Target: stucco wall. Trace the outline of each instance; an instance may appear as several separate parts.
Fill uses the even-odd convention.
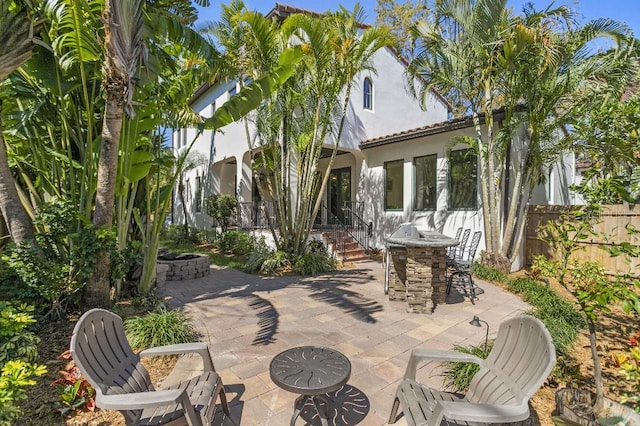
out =
[[[458,227],[470,228],[475,231],[483,231],[482,216],[481,210],[465,211],[448,211],[447,206],[447,198],[448,194],[447,181],[448,168],[447,153],[449,149],[466,149],[466,145],[450,145],[456,136],[473,134],[472,128],[443,134],[434,135],[364,150],[365,160],[362,171],[363,183],[364,219],[374,223],[374,244],[379,247],[384,247],[384,237],[392,233],[402,223],[411,222],[421,229],[435,230],[453,236]],[[413,211],[413,161],[415,157],[431,154],[437,154],[437,209],[433,211]],[[384,162],[402,159],[404,163],[403,174],[403,211],[384,211]],[[484,239],[479,246],[478,254],[484,247]]]

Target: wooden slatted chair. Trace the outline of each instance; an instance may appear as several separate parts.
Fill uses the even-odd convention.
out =
[[[215,403],[219,394],[224,413],[230,415],[221,379],[216,372],[206,343],[202,342],[172,345],[148,349],[137,354],[133,352],[125,336],[122,319],[111,312],[101,309],[91,309],[82,316],[74,328],[70,348],[73,359],[83,375],[96,390],[96,405],[101,408],[121,411],[124,416],[127,425],[196,425],[211,424],[215,410]],[[155,390],[148,373],[139,359],[146,356],[171,355],[197,352],[203,359],[204,373],[198,376],[162,390]]]
[[[550,334],[539,320],[530,316],[521,316],[504,321],[500,326],[494,345],[486,361],[473,355],[452,351],[413,349],[403,380],[398,387],[388,423],[395,423],[397,411],[401,404],[408,425],[425,425],[432,426],[468,422],[491,423],[506,423],[526,420],[530,415],[528,401],[544,382],[555,364],[555,350]],[[416,382],[416,371],[418,363],[423,360],[434,360],[444,362],[473,362],[479,364],[480,369],[473,377],[467,394],[463,397],[450,393],[437,390]]]

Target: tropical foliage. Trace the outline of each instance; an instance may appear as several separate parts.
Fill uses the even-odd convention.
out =
[[[113,243],[100,246],[90,257],[94,261],[90,277],[71,275],[88,305],[109,305],[111,297],[122,294],[128,270],[122,270],[117,259],[133,247],[140,251],[141,272],[134,278],[134,292],[146,293],[153,285],[160,232],[171,205],[172,191],[188,162],[188,151],[176,158],[164,143],[163,128],[186,126],[218,128],[242,117],[290,76],[302,53],[293,48],[282,53],[278,66],[256,75],[242,97],[236,97],[206,121],[189,108],[188,100],[200,83],[216,79],[221,57],[212,43],[192,28],[197,16],[195,5],[189,0],[174,2],[146,2],[138,0],[39,0],[35,1],[3,0],[0,32],[2,65],[0,92],[1,120],[0,161],[0,206],[13,242],[30,241],[47,231],[48,223],[31,223],[39,206],[51,200],[66,200],[73,211],[71,224],[65,228],[66,235],[56,240],[56,252],[64,257],[75,250],[73,235],[94,232],[97,239],[108,236]],[[33,248],[32,264],[39,264],[44,258],[37,243]],[[197,5],[208,6],[208,0],[199,0]]]
[[[536,10],[527,4],[520,15],[514,15],[504,0],[455,0],[438,3],[427,20],[417,22],[412,31],[415,49],[407,80],[416,95],[423,99],[430,89],[436,89],[447,96],[454,105],[468,111],[474,122],[475,136],[456,141],[467,143],[476,151],[479,161],[479,178],[487,253],[512,263],[518,254],[524,230],[526,206],[534,186],[544,179],[548,167],[561,158],[566,147],[563,132],[580,117],[579,110],[602,100],[593,93],[621,91],[634,70],[631,32],[623,24],[603,19],[597,20],[580,27],[576,26],[574,13],[565,6]],[[590,48],[590,42],[599,37],[605,37],[614,43],[615,48],[603,52]],[[496,124],[497,112],[504,114],[498,131]],[[415,76],[420,76],[422,84],[415,84]]]
[[[46,366],[36,364],[38,356],[37,347],[39,340],[28,327],[36,321],[33,316],[34,308],[27,305],[14,305],[0,301],[0,425],[12,425],[21,417],[21,410],[18,402],[28,396],[26,388],[35,384],[35,377],[40,376],[46,373]]]
[[[344,9],[318,17],[305,14],[295,14],[288,17],[282,23],[268,19],[256,12],[249,12],[241,1],[235,1],[223,8],[220,22],[209,28],[225,51],[225,68],[243,88],[244,82],[253,80],[261,73],[278,65],[281,52],[292,44],[299,46],[305,54],[303,60],[287,83],[264,102],[250,118],[256,129],[255,134],[250,133],[247,118],[246,135],[253,160],[252,165],[261,200],[273,200],[278,231],[270,224],[278,249],[287,253],[292,257],[303,253],[315,218],[320,208],[321,196],[326,190],[329,173],[339,147],[352,86],[362,73],[372,72],[371,61],[374,53],[391,42],[388,31],[372,27],[362,29],[363,10],[357,5],[352,12]]]
[[[587,203],[618,204],[624,201],[635,203],[640,199],[640,160],[638,155],[640,151],[640,135],[636,126],[640,119],[640,98],[636,95],[628,99],[612,98],[597,108],[584,109],[584,120],[575,123],[573,131],[574,148],[579,155],[579,159],[589,167],[583,175],[581,184],[577,189]]]

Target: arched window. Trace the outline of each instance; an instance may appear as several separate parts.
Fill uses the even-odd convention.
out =
[[[363,106],[365,110],[373,110],[373,84],[370,78],[366,77],[364,80],[363,89]]]

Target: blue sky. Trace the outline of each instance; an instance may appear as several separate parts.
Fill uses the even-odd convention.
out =
[[[626,23],[633,31],[636,37],[640,37],[640,0],[557,0],[554,5],[561,5],[565,4],[575,9],[582,17],[582,22],[602,17],[615,19]],[[326,0],[322,1],[314,0],[277,0],[282,3],[320,12],[330,9],[335,10],[341,4],[351,10],[356,1],[342,0]],[[257,0],[243,0],[249,9],[265,13],[273,8],[277,1]],[[221,1],[211,0],[211,7],[201,10],[200,21],[216,20],[219,14]],[[519,12],[526,2],[531,1],[538,10],[549,5],[552,1],[524,0],[509,0],[509,5]],[[367,22],[372,23],[375,19],[375,12],[376,0],[362,0],[358,2],[365,8],[367,16]]]

